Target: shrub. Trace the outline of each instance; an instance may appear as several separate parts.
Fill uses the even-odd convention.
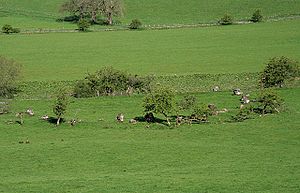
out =
[[[258,104],[258,107],[254,110],[258,113],[263,115],[267,113],[273,114],[271,113],[277,113],[281,111],[283,104],[284,101],[283,100],[279,95],[272,90],[268,89],[264,89],[260,94],[260,95],[257,100]]]
[[[138,75],[133,76],[125,72],[115,69],[111,67],[105,67],[93,74],[89,74],[84,80],[77,82],[74,89],[74,93],[75,97],[89,97],[105,95],[115,95],[132,94],[133,91],[142,92],[146,92],[150,90],[150,86],[152,79],[151,77],[142,77],[136,76]]]
[[[261,15],[261,10],[259,9],[257,9],[253,14],[250,20],[250,21],[255,22],[261,22],[263,18],[262,13]]]
[[[202,120],[206,120],[206,122],[208,117],[211,113],[211,110],[209,109],[207,105],[203,104],[199,104],[201,105],[198,105],[193,108],[193,112],[192,117],[194,116],[197,119]]]
[[[17,92],[16,82],[20,76],[21,70],[21,65],[16,62],[16,61],[8,59],[5,58],[0,56],[0,97],[8,98],[12,98]]]
[[[195,106],[197,102],[197,100],[195,96],[191,95],[186,95],[182,100],[178,102],[178,108],[182,110],[188,110],[194,107],[195,107]]]
[[[240,109],[238,113],[234,116],[232,116],[232,121],[239,122],[246,121],[244,120],[251,119],[254,114],[254,110],[252,106],[250,105],[246,105],[246,106]]]
[[[229,25],[233,24],[233,17],[231,15],[227,14],[225,14],[218,22],[219,24],[224,25]]]
[[[14,28],[10,25],[7,24],[3,26],[2,29],[2,33],[10,34],[11,33],[20,33],[20,29],[16,28]]]
[[[140,29],[142,25],[141,21],[137,19],[136,19],[132,20],[132,21],[129,26],[130,29]]]
[[[166,119],[166,120],[169,126],[170,124],[170,120],[169,122],[168,114],[174,110],[174,100],[175,96],[173,90],[162,85],[157,85],[153,87],[148,95],[145,96],[144,101],[143,107],[144,107],[146,113],[162,114]]]
[[[88,20],[84,19],[80,19],[77,24],[78,28],[79,31],[83,31],[83,32],[87,31],[90,26],[90,22]]]
[[[274,87],[282,87],[284,82],[285,81],[291,78],[294,78],[299,76],[299,69],[298,62],[295,61],[286,57],[282,56],[283,57],[275,57],[271,59],[270,59],[261,75],[261,85],[265,88]]]

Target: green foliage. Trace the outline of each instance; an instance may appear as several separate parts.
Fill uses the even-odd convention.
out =
[[[57,125],[59,125],[63,115],[66,113],[67,107],[69,103],[69,93],[64,89],[62,88],[58,90],[58,92],[55,103],[53,107],[53,111],[54,113],[57,117]]]
[[[89,74],[85,79],[76,83],[74,90],[75,97],[88,97],[104,95],[121,95],[126,94],[130,95],[134,92],[145,92],[150,89],[150,84],[153,78],[149,77],[140,77],[136,75],[134,76],[125,72],[115,69],[111,67],[105,67],[93,74]]]
[[[249,119],[253,118],[254,114],[254,108],[249,104],[245,105],[243,108],[242,107],[239,111],[235,116],[232,116],[232,121],[237,122],[241,122],[246,120]]]
[[[194,117],[201,120],[207,120],[208,116],[212,115],[211,114],[211,111],[206,104],[198,104],[200,105],[196,105],[193,109],[193,113],[192,113]]]
[[[140,20],[136,19],[132,20],[132,21],[129,26],[130,29],[140,29],[142,25],[142,22]]]
[[[261,11],[260,9],[257,9],[253,14],[250,20],[250,21],[255,22],[261,22],[263,18],[263,14],[262,16]]]
[[[143,104],[144,110],[144,111],[148,113],[150,112],[156,114],[161,114],[165,116],[167,118],[169,113],[171,113],[174,109],[175,105],[174,104],[175,98],[174,91],[171,89],[165,86],[161,85],[158,84],[153,87],[150,92],[144,98]]]
[[[261,83],[264,88],[275,87],[282,87],[285,81],[292,78],[299,77],[299,67],[298,62],[288,58],[284,56],[280,57],[275,57],[271,59],[270,59],[261,75]]]
[[[224,25],[229,25],[233,24],[233,17],[230,15],[226,13],[218,22],[219,24]]]
[[[17,92],[16,85],[18,79],[19,79],[21,72],[21,65],[16,62],[16,61],[9,59],[3,58],[5,57],[0,56],[0,97],[8,98],[12,98]]]
[[[77,22],[78,30],[81,31],[86,32],[90,26],[90,22],[88,20],[84,19],[79,19],[78,24]]]
[[[270,114],[274,113],[278,113],[282,110],[284,101],[276,92],[270,89],[264,89],[260,94],[260,95],[257,100],[258,104],[258,108],[257,106],[256,111],[257,112],[264,115],[265,114],[270,113]]]
[[[10,25],[6,24],[2,27],[2,33],[8,34],[15,33],[20,33],[20,29],[16,28],[14,28]]]
[[[180,110],[189,110],[193,108],[197,103],[197,98],[195,96],[191,95],[185,95],[183,99],[179,101],[177,105]]]

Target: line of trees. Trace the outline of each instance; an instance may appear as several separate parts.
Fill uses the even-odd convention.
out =
[[[63,12],[68,12],[78,19],[78,20],[83,19],[89,19],[91,23],[97,23],[97,19],[100,15],[101,16],[105,17],[108,25],[112,25],[113,23],[113,17],[116,16],[122,16],[124,12],[124,5],[122,0],[68,0],[68,1],[64,3],[61,7],[60,11]]]

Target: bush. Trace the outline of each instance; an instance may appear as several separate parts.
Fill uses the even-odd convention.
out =
[[[264,89],[260,94],[260,95],[257,100],[258,104],[258,107],[256,108],[255,109],[256,112],[263,115],[268,113],[272,114],[273,113],[278,113],[282,110],[283,102],[284,102],[282,98],[276,93],[272,90],[268,89]]]
[[[87,31],[90,26],[91,25],[89,21],[85,19],[80,19],[77,24],[78,28],[79,31],[83,31],[83,32]]]
[[[219,24],[224,25],[229,25],[233,24],[233,17],[231,15],[227,14],[225,14],[218,22]]]
[[[170,120],[169,122],[168,114],[174,110],[174,102],[175,96],[173,90],[161,85],[155,85],[157,86],[153,87],[148,95],[145,96],[144,101],[143,107],[144,107],[146,113],[161,114],[165,117],[168,123],[169,126],[170,124]]]
[[[207,121],[209,115],[211,115],[211,111],[208,107],[207,105],[203,104],[199,105],[198,105],[193,108],[193,112],[192,117],[193,117],[200,120],[205,120]]]
[[[299,69],[298,62],[295,61],[286,57],[282,56],[283,57],[275,57],[271,59],[270,59],[261,75],[261,84],[264,88],[275,87],[282,87],[284,82],[285,81],[289,79],[294,78],[299,76]]]
[[[14,28],[10,25],[7,24],[3,26],[2,29],[2,33],[10,34],[11,33],[19,33],[20,31],[20,29],[16,28]]]
[[[193,108],[197,104],[197,100],[195,96],[191,95],[186,95],[181,101],[180,100],[178,104],[177,104],[179,109],[182,110],[188,110]]]
[[[137,19],[136,19],[132,20],[132,21],[129,26],[130,29],[140,29],[142,25],[141,21]]]
[[[238,113],[234,116],[232,116],[232,121],[237,122],[241,122],[252,118],[252,115],[254,115],[254,110],[252,106],[250,105],[246,105],[246,106],[240,109]]]
[[[17,92],[16,82],[20,76],[21,70],[21,65],[16,62],[16,61],[8,59],[5,58],[0,56],[0,97],[8,98],[12,98]]]
[[[93,74],[89,74],[84,80],[77,82],[74,89],[74,93],[75,97],[89,97],[105,95],[115,95],[132,94],[133,91],[142,92],[146,92],[150,90],[150,86],[152,79],[151,77],[138,77],[137,75],[133,76],[125,72],[115,69],[111,67],[105,67]]]
[[[250,21],[255,22],[261,22],[263,18],[262,13],[261,15],[261,10],[259,9],[257,9],[253,14],[250,20]]]

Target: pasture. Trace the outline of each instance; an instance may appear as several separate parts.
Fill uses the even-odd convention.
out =
[[[296,0],[277,1],[271,0],[213,0],[209,1],[201,0],[125,0],[126,12],[124,18],[115,18],[121,23],[111,27],[95,25],[91,27],[94,32],[82,33],[75,31],[76,24],[55,21],[67,15],[58,12],[59,7],[64,0],[0,0],[0,26],[10,24],[23,30],[21,34],[0,34],[0,55],[17,61],[24,66],[21,80],[17,86],[18,94],[12,99],[0,99],[9,103],[10,113],[0,115],[0,192],[139,192],[181,193],[202,192],[216,193],[249,192],[292,193],[300,192],[300,118],[300,99],[299,77],[285,82],[284,87],[275,89],[284,100],[284,111],[277,114],[257,115],[242,122],[235,122],[231,119],[240,111],[240,96],[232,96],[231,89],[240,88],[253,99],[258,95],[260,73],[270,58],[277,56],[285,56],[300,61],[300,1]],[[77,81],[105,66],[111,66],[117,69],[142,76],[153,75],[153,84],[158,83],[169,86],[176,91],[176,101],[188,95],[194,95],[202,104],[215,104],[219,111],[225,108],[229,110],[209,118],[209,122],[201,123],[176,125],[174,120],[177,112],[173,109],[173,123],[168,127],[163,116],[154,114],[160,121],[151,124],[139,120],[135,125],[128,122],[132,118],[141,119],[145,114],[143,106],[144,94],[136,93],[130,96],[103,96],[92,98],[72,98],[64,118],[65,122],[58,126],[50,121],[41,120],[41,116],[48,115],[54,118],[53,107],[58,88],[63,87],[71,90]],[[246,21],[257,7],[261,9],[266,20],[260,23],[226,26],[198,27],[185,27],[173,29],[153,30],[148,29],[134,31],[125,29],[132,19],[140,19],[146,27],[185,24],[201,24],[214,23],[226,13],[232,14],[235,20]],[[24,125],[19,124],[15,113],[23,112],[32,107],[35,116],[24,115]],[[122,123],[118,123],[115,118],[118,113],[124,113],[126,120]],[[40,33],[44,30],[68,30],[68,33]],[[81,120],[74,126],[69,125],[71,119]],[[214,86],[219,86],[221,91],[211,92]],[[106,28],[116,29],[112,31],[105,31]]]
[[[167,75],[176,74],[207,73],[211,74],[226,73],[255,72],[261,71],[267,60],[272,57],[283,55],[300,60],[300,33],[300,20],[291,20],[272,23],[226,26],[220,26],[203,28],[162,30],[125,31],[87,33],[58,33],[0,36],[1,47],[0,52],[3,56],[9,57],[21,62],[24,66],[24,80],[29,81],[64,80],[82,79],[88,72],[93,72],[104,66],[110,66],[133,73],[143,75],[148,74]]]
[[[17,124],[7,125],[5,121],[16,118],[12,115],[1,116],[0,127],[1,178],[0,187],[1,192],[173,192],[296,192],[300,191],[299,182],[300,138],[299,131],[299,107],[298,98],[300,93],[300,89],[288,89],[278,92],[285,98],[287,111],[277,115],[271,115],[241,123],[229,123],[224,121],[227,115],[220,118],[220,122],[216,124],[185,125],[173,128],[154,124],[147,128],[145,123],[131,125],[127,122],[131,117],[142,115],[141,96],[129,97],[103,97],[96,99],[84,99],[74,100],[65,118],[72,118],[77,110],[82,123],[74,127],[65,124],[60,127],[56,127],[46,122],[40,121],[38,117],[48,112],[51,116],[51,106],[54,101],[42,100],[28,101],[18,100],[13,102],[13,112],[30,107],[35,110],[37,116],[25,118],[23,127]],[[214,102],[220,108],[224,107],[228,108],[231,114],[237,111],[238,99],[227,92],[217,93],[196,94],[200,101],[206,103]],[[120,111],[126,114],[126,122],[120,125],[112,118]],[[18,144],[28,138],[29,144]]]
[[[282,1],[266,0],[262,1],[258,0],[241,0],[243,1],[229,0],[224,1],[218,0],[213,0],[209,1],[203,0],[190,0],[187,2],[179,0],[125,0],[126,10],[125,17],[117,19],[123,23],[120,25],[128,25],[132,19],[139,18],[145,25],[162,24],[191,24],[215,22],[226,13],[230,13],[238,20],[244,20],[249,18],[255,9],[260,8],[265,16],[266,18],[273,17],[293,15],[299,15],[300,2],[292,0]],[[39,0],[0,0],[0,24],[1,26],[7,23],[24,29],[51,28],[61,29],[62,28],[73,28],[77,25],[66,23],[58,23],[55,20],[63,15],[58,11],[60,5],[66,0],[53,0],[49,1]]]

